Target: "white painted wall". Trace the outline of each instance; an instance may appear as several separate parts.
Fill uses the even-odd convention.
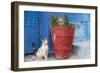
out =
[[[4,0],[0,0],[0,73],[14,73],[14,72],[10,70],[10,62],[11,56],[10,58],[11,50],[11,45],[10,47],[11,43],[11,37],[10,39],[11,35],[10,37],[11,33],[11,14],[10,10],[11,8],[10,3],[15,0]],[[76,68],[62,69],[50,70],[34,71],[34,73],[42,73],[40,72],[47,73],[52,73],[50,72],[55,73],[53,72],[58,73],[56,72],[61,73],[59,72],[66,73],[99,73],[100,71],[100,57],[98,58],[99,66],[97,67],[92,67],[80,68]],[[99,11],[98,9],[99,12],[97,13],[100,13],[100,7],[99,2],[100,4],[100,0],[20,0],[18,1],[25,1],[38,2],[53,3],[69,4],[85,5],[88,5],[99,6],[99,9],[98,7]],[[26,71],[25,73],[33,73],[33,71]],[[98,46],[98,52],[100,52],[100,46]],[[100,18],[100,14],[98,14],[98,19]],[[100,37],[100,34],[98,34],[98,37]],[[99,31],[97,32],[100,32],[100,29],[97,30]],[[99,40],[98,42],[100,43],[100,39],[97,40]],[[100,25],[97,26],[99,27],[97,28],[99,28],[100,27]],[[99,25],[99,22],[100,24],[100,21],[98,22]],[[100,55],[100,53],[97,54]],[[16,0],[17,2],[18,0]],[[21,72],[23,73],[25,72]]]

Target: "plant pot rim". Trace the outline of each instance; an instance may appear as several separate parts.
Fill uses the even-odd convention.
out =
[[[76,28],[74,27],[70,27],[64,26],[66,27],[55,26],[50,27],[53,28],[63,28],[61,29],[70,28]]]

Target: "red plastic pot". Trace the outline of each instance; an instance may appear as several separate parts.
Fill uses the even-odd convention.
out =
[[[72,45],[74,36],[75,28],[70,28],[64,27],[66,28],[58,27],[52,27],[51,30],[51,32],[53,44],[55,56],[57,59],[64,59],[69,57],[71,53]]]

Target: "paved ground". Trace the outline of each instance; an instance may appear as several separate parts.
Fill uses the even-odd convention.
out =
[[[90,47],[89,42],[84,42],[86,43],[79,43],[78,45],[76,44],[74,45],[71,56],[67,59],[81,59],[90,58],[90,49],[89,45]],[[25,55],[24,60],[26,62],[31,61],[35,61],[36,60],[36,56],[32,54],[28,55]],[[49,60],[55,60],[57,59],[53,56],[49,56],[48,59]],[[85,46],[85,44],[86,44],[86,45]]]
[[[25,58],[24,62],[25,61],[26,62],[31,61],[35,61],[36,60],[36,56],[32,54],[28,55],[26,55]],[[73,53],[72,53],[70,57],[67,59],[77,59],[82,58],[77,55],[78,54]],[[49,60],[55,60],[57,59],[53,56],[49,56],[48,59]]]

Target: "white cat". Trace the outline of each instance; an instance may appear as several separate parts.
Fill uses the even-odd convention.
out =
[[[48,42],[45,38],[43,41],[42,39],[42,45],[38,50],[36,53],[37,60],[40,60],[44,58],[46,61],[48,58]]]
[[[62,17],[58,17],[58,21],[57,21],[59,25],[63,25],[64,23],[64,19]]]

